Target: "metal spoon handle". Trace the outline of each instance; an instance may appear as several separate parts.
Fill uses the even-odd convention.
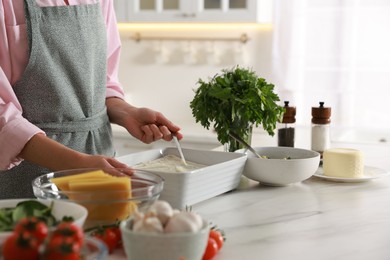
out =
[[[258,157],[261,158],[262,158],[261,155],[260,155],[246,142],[239,136],[233,132],[231,130],[229,133],[230,136],[242,144],[254,154]]]

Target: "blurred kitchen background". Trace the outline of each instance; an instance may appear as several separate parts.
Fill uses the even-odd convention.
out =
[[[180,125],[185,136],[184,147],[211,148],[218,145],[215,134],[195,123],[189,105],[200,78],[206,80],[224,69],[238,65],[252,68],[261,77],[274,84],[283,104],[286,99],[297,108],[297,126],[311,127],[311,107],[318,106],[320,100],[332,109],[332,136],[333,140],[390,143],[390,120],[388,103],[390,96],[390,35],[388,27],[390,23],[390,0],[178,0],[114,0],[123,45],[119,77],[125,89],[128,100],[134,105],[149,107],[162,112],[173,121]],[[131,141],[121,129],[113,128],[121,154],[133,151],[138,144]],[[141,144],[140,149],[153,148]]]

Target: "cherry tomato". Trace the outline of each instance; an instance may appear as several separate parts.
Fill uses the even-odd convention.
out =
[[[4,242],[2,250],[3,259],[6,260],[31,259],[38,259],[39,251],[39,241],[28,232],[23,231],[19,233],[12,233]]]
[[[44,259],[51,260],[76,260],[80,259],[80,255],[81,249],[79,242],[74,240],[73,237],[67,236],[55,236],[50,239],[48,243],[46,253],[46,258]]]
[[[52,235],[52,238],[57,237],[69,237],[73,239],[74,243],[77,243],[80,248],[83,244],[84,240],[84,234],[82,229],[73,223],[71,222],[62,222],[57,226]]]
[[[122,239],[121,232],[119,226],[113,226],[115,227],[110,227],[111,230],[115,233],[117,242],[116,244],[116,248],[121,248],[123,244],[122,243]]]
[[[209,260],[211,259],[217,254],[219,250],[217,242],[213,238],[209,237],[208,240],[207,244],[202,260]]]
[[[39,243],[41,243],[45,240],[48,235],[48,228],[45,222],[35,217],[28,217],[21,219],[16,225],[14,229],[15,234],[16,233],[20,233],[25,231],[29,233],[38,240]]]
[[[91,237],[92,236],[100,240],[105,243],[107,247],[110,254],[113,252],[117,245],[117,240],[118,240],[117,236],[114,231],[111,230],[111,228],[101,228],[91,233]]]
[[[225,240],[222,232],[218,230],[214,229],[211,229],[210,232],[209,237],[214,239],[217,243],[219,251],[221,249],[224,243],[224,239]]]

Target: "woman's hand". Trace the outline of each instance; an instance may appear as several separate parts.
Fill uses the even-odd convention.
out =
[[[99,155],[93,155],[83,154],[79,157],[80,159],[75,163],[78,165],[73,167],[76,168],[96,168],[105,169],[105,171],[113,175],[119,176],[124,175],[131,175],[135,171],[134,170],[125,164],[113,158],[105,156]],[[110,171],[111,168],[117,168],[121,169],[118,171],[114,169]]]
[[[183,138],[183,134],[179,133],[180,128],[169,120],[161,113],[148,108],[139,108],[132,106],[121,99],[117,98],[108,98],[106,102],[109,117],[111,122],[123,126],[131,135],[147,144],[162,139],[166,141],[172,140],[172,136],[176,135],[179,140]]]
[[[123,168],[125,169],[124,173],[128,175],[132,173],[133,169],[113,158],[107,156],[97,155],[91,155],[75,151],[47,137],[43,134],[35,134],[27,143],[19,155],[20,157],[33,163],[49,169],[55,171],[80,168]]]
[[[127,168],[129,167],[125,164],[113,158],[107,156],[97,155],[81,154],[78,159],[74,164],[73,168]]]

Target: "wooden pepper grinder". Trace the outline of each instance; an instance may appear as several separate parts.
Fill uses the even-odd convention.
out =
[[[294,147],[295,137],[295,126],[296,118],[295,120],[296,111],[296,107],[293,107],[289,106],[289,101],[285,101],[284,104],[285,102],[284,110],[285,110],[282,121],[279,128],[278,129],[278,146],[293,147]]]

